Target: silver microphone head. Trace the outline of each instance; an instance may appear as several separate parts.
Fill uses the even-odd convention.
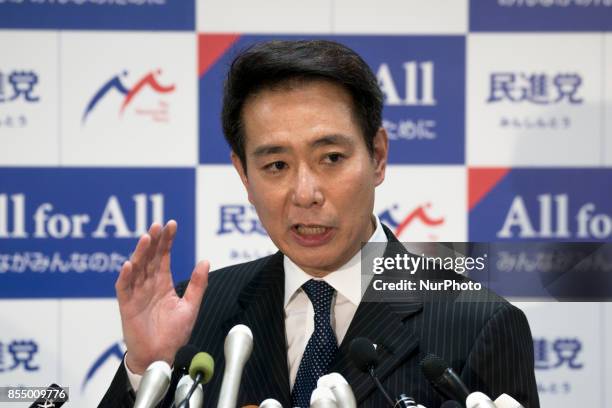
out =
[[[501,394],[495,401],[495,404],[497,408],[524,408],[520,403],[510,396],[504,393],[505,394]]]
[[[344,377],[338,373],[330,373],[319,378],[317,382],[317,387],[325,387],[331,390],[339,406],[349,408],[357,408],[357,403],[352,389]]]
[[[310,408],[338,408],[339,406],[335,397],[333,393],[329,388],[325,387],[318,387],[311,393],[310,404]]]
[[[194,380],[188,375],[184,375],[180,380],[177,385],[175,395],[174,403],[177,408],[184,400],[187,396],[190,389],[194,382]],[[190,408],[198,408],[202,407],[203,403],[203,393],[202,386],[198,385],[188,402]]]
[[[245,325],[240,324],[235,326],[229,331],[224,343],[224,354],[226,358],[226,367],[227,363],[228,357],[244,365],[249,358],[251,354],[253,346],[253,336],[251,330]]]
[[[134,408],[150,408],[155,406],[160,402],[167,392],[170,383],[171,373],[171,367],[164,361],[156,361],[149,365],[142,378],[137,394]]]
[[[243,369],[252,352],[253,346],[253,336],[251,331],[246,325],[236,325],[229,331],[224,344],[225,368],[217,408],[236,408],[237,400]]]
[[[496,408],[496,406],[493,402],[488,396],[481,392],[474,392],[469,394],[466,400],[466,408]]]
[[[273,399],[270,398],[270,399],[263,400],[259,406],[259,408],[283,408],[281,404],[277,400]]]

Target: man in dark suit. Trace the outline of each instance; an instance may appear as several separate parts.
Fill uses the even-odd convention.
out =
[[[533,369],[532,337],[524,314],[502,299],[485,291],[447,296],[433,294],[402,300],[364,301],[361,290],[360,250],[365,242],[387,242],[380,254],[391,257],[401,252],[393,235],[373,214],[374,188],[384,180],[388,148],[387,134],[381,125],[382,95],[373,74],[358,54],[336,43],[324,41],[279,41],[259,44],[240,54],[231,66],[225,86],[223,121],[225,135],[232,149],[232,160],[267,232],[280,251],[275,255],[217,271],[208,276],[208,262],[198,263],[189,282],[173,287],[169,264],[170,250],[177,224],[171,220],[164,228],[156,224],[140,239],[132,257],[123,267],[116,284],[127,354],[100,406],[131,406],[140,376],[151,362],[161,359],[171,363],[178,348],[189,342],[214,356],[217,374],[224,370],[223,345],[226,334],[235,323],[247,324],[253,331],[254,349],[244,371],[238,405],[257,404],[267,398],[275,398],[284,406],[306,406],[315,381],[321,374],[335,371],[341,373],[353,388],[360,407],[379,407],[387,404],[370,379],[349,362],[348,346],[355,337],[367,337],[379,346],[378,376],[393,396],[406,393],[428,408],[439,406],[443,400],[428,385],[417,363],[431,352],[445,359],[459,374],[470,389],[483,391],[493,397],[507,392],[528,407],[539,407]],[[219,373],[205,389],[205,406],[215,406],[221,384]]]

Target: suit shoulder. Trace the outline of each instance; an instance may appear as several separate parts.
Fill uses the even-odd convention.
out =
[[[509,318],[516,321],[526,321],[526,317],[522,311],[502,297],[483,287],[483,289],[476,291],[463,291],[454,296],[437,296],[424,303],[425,319],[435,321],[440,325],[448,328],[450,333],[459,333],[474,340],[482,331],[486,327],[496,322]]]
[[[527,349],[525,342],[531,341],[531,335],[527,319],[521,310],[501,297],[489,291],[478,294],[462,294],[454,299],[440,299],[424,303],[421,330],[422,343],[427,352],[435,354],[443,358],[451,364],[456,371],[461,372],[468,359],[474,352],[479,353],[480,348],[495,342],[500,344],[507,339],[514,339]]]
[[[209,272],[208,282],[208,286],[206,290],[205,295],[216,292],[220,290],[227,293],[228,289],[231,293],[232,288],[238,291],[247,283],[269,262],[271,258],[278,255],[273,254],[265,257],[259,258],[255,260],[228,266]],[[185,280],[176,285],[176,290],[179,295],[182,296],[190,280]]]
[[[210,272],[209,277],[209,284],[220,285],[224,284],[227,281],[232,281],[234,284],[242,282],[244,283],[250,281],[270,260],[274,255],[269,255],[255,260],[233,265],[227,266]]]
[[[227,332],[223,326],[226,321],[240,311],[239,298],[244,289],[256,276],[260,271],[264,270],[272,255],[252,261],[224,267],[209,273],[208,285],[204,293],[190,342],[210,352],[213,356],[222,352],[224,337]],[[180,286],[184,286],[189,282],[183,282]]]

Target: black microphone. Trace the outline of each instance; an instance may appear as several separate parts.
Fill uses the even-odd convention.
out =
[[[53,407],[58,408],[62,406],[67,400],[68,396],[66,392],[63,388],[53,382],[51,385],[49,385],[45,391],[45,395],[37,399],[29,408],[47,407]]]
[[[179,349],[176,354],[174,364],[174,368],[179,370],[181,375],[185,375],[188,373],[191,362],[193,358],[199,351],[197,347],[191,344],[187,344]]]
[[[421,361],[421,368],[426,378],[436,390],[436,391],[447,399],[458,401],[461,403],[461,406],[465,406],[465,402],[470,392],[462,381],[443,359],[433,354],[430,354]]]
[[[442,408],[462,408],[462,406],[459,402],[452,400],[447,400],[439,407]]]
[[[349,355],[352,361],[357,368],[364,373],[368,373],[391,407],[395,407],[395,402],[389,395],[380,382],[376,375],[375,369],[378,363],[378,356],[373,343],[366,338],[358,337],[351,341],[349,348]]]

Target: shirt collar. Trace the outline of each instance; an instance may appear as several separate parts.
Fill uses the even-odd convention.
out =
[[[322,279],[335,289],[337,293],[342,295],[357,307],[360,302],[362,294],[361,287],[361,249],[345,264],[335,271],[327,275]],[[285,277],[284,307],[286,307],[302,285],[313,277],[304,271],[288,257],[285,255],[283,261],[284,265]],[[378,217],[374,214],[376,228],[368,242],[389,242]]]

